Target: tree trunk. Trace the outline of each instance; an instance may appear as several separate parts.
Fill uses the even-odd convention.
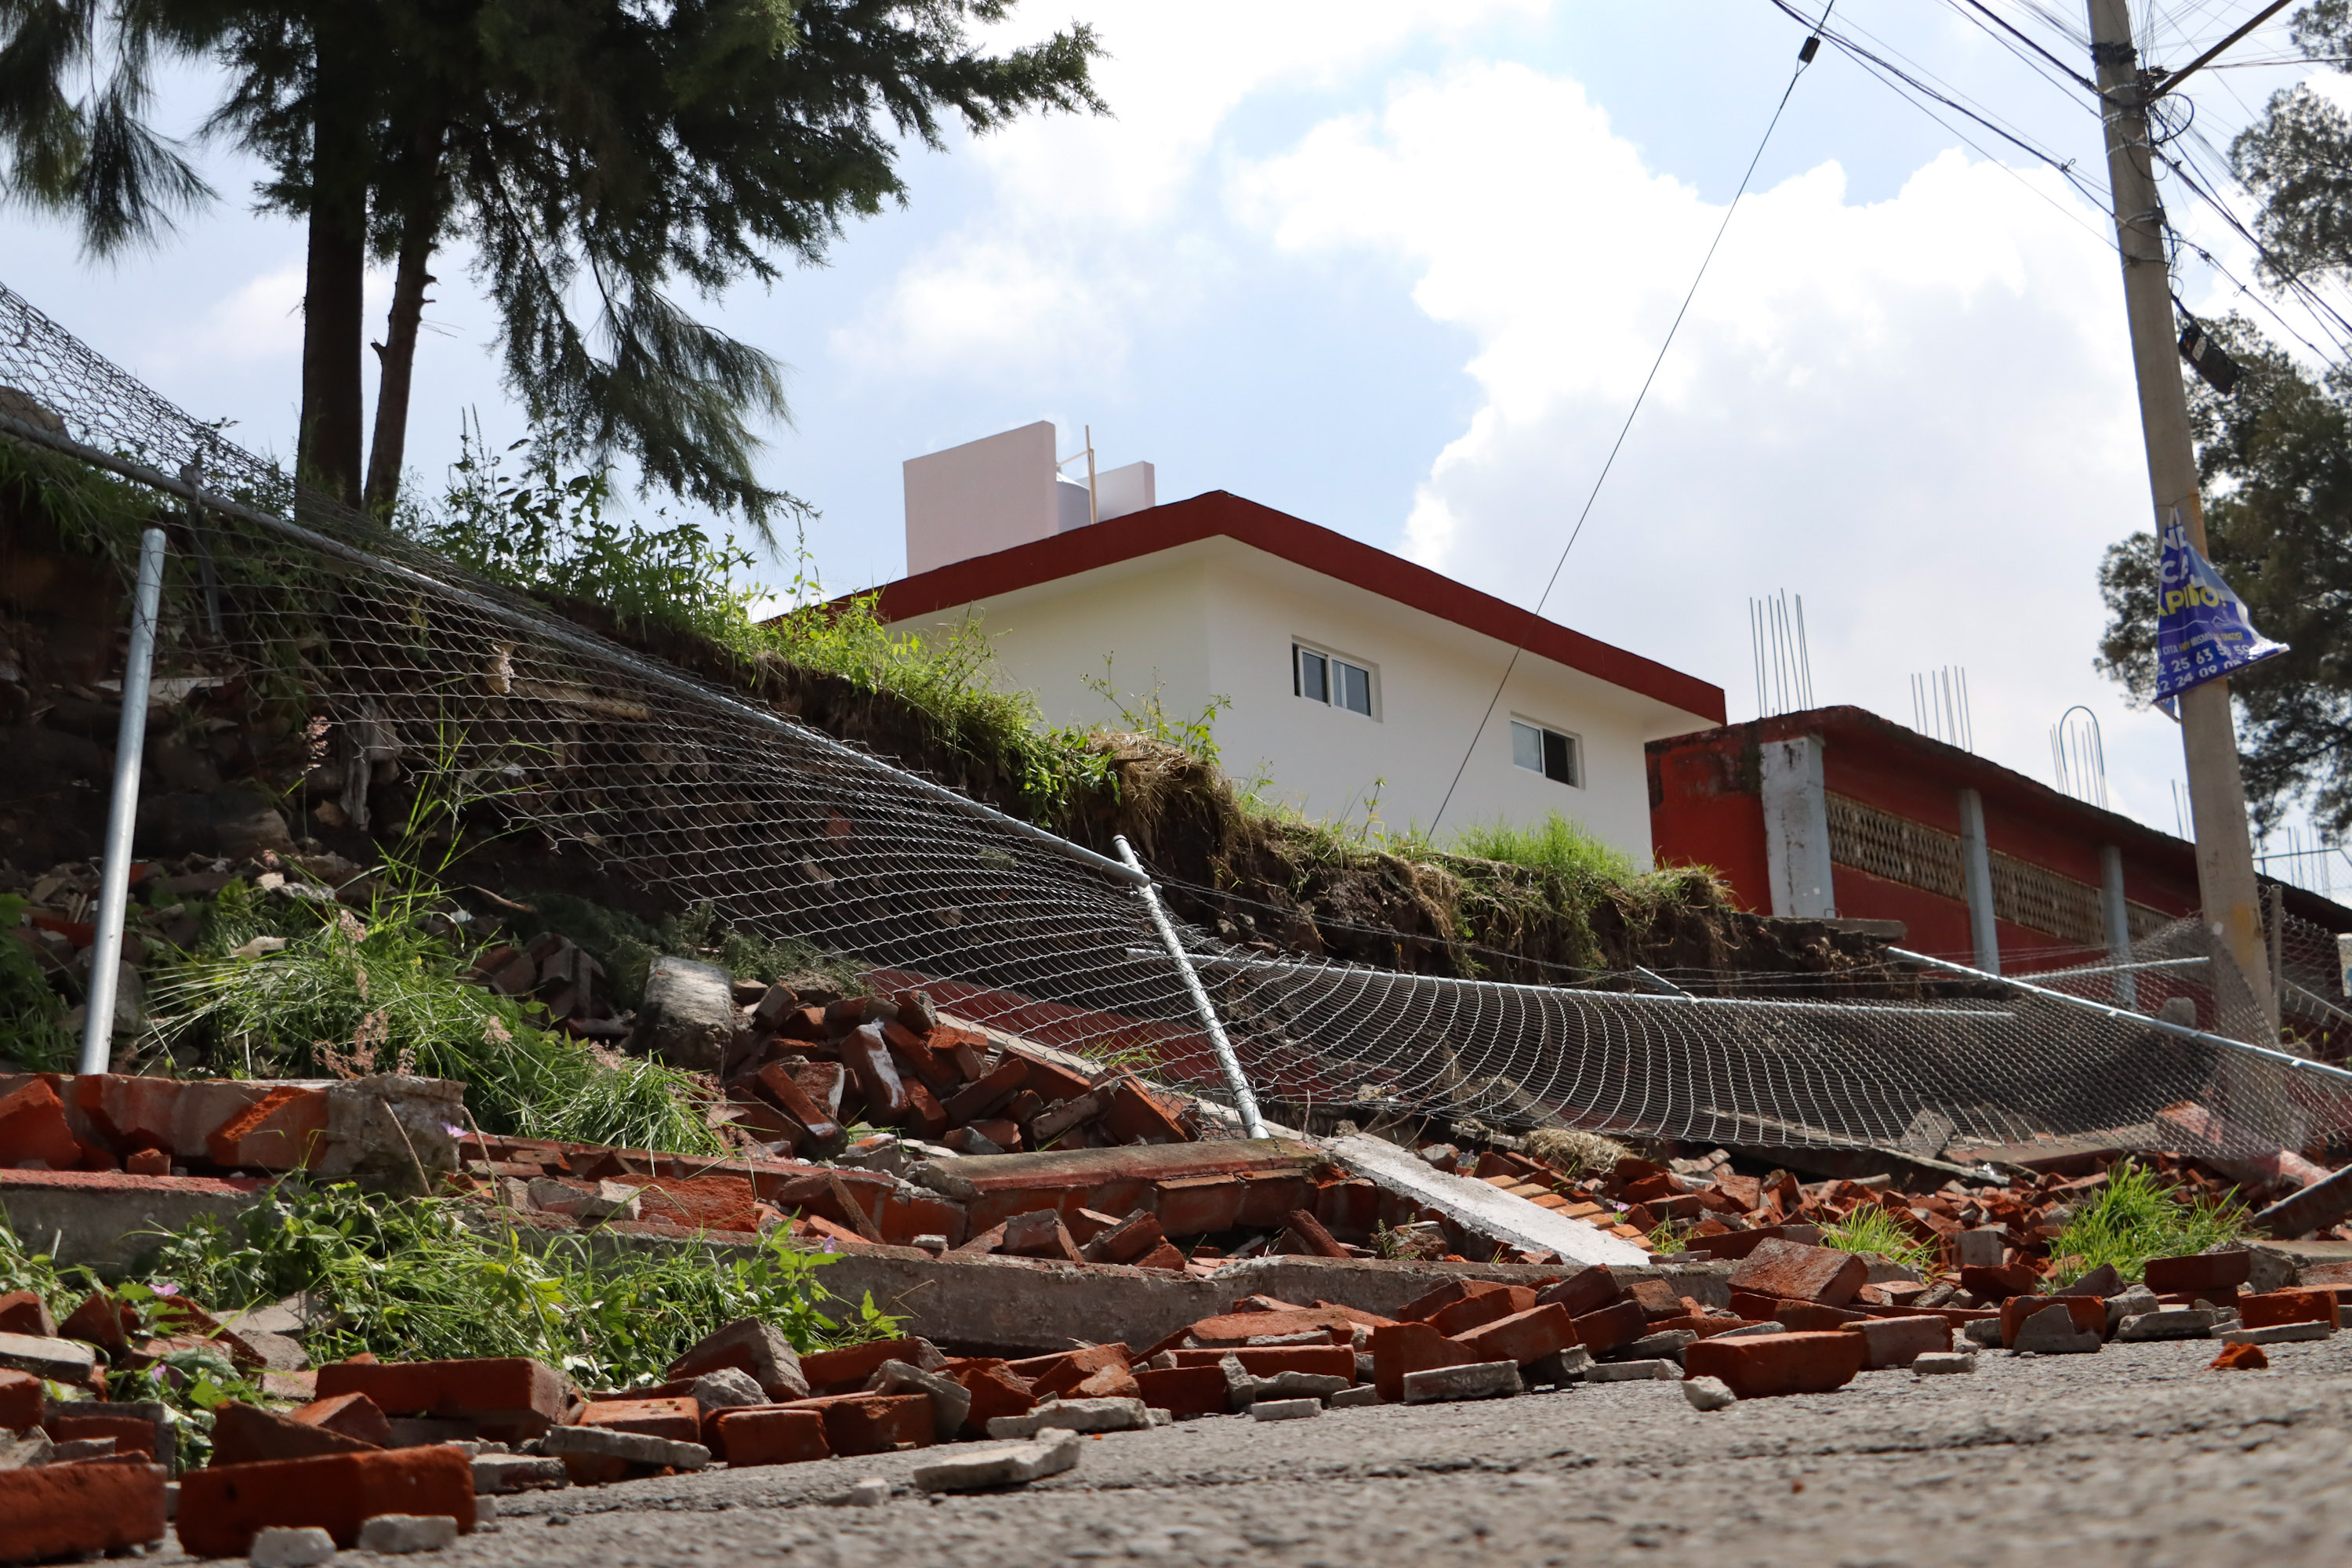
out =
[[[369,511],[387,516],[397,499],[404,458],[404,438],[415,350],[426,288],[435,280],[426,268],[431,257],[437,223],[429,215],[415,214],[407,220],[398,261],[385,342],[378,347],[380,379],[364,498]]]
[[[313,149],[305,300],[301,423],[298,448],[298,479],[325,494],[354,507],[360,503],[362,436],[362,344],[369,172],[365,128],[367,117],[354,40],[333,26],[320,28],[313,104]]]

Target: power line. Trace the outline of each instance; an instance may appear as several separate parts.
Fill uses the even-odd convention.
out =
[[[1607,479],[1752,178],[1796,85],[1817,54],[1822,33],[1836,0],[1829,0],[1819,23],[1813,24],[1790,79],[1709,247],[1615,439],[1541,594],[1527,615],[1528,631],[1531,634]],[[1528,637],[1524,635],[1516,641],[1509,658],[1428,830],[1433,836],[1524,650]]]

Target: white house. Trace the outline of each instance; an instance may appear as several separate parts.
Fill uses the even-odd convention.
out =
[[[1652,860],[1644,742],[1721,725],[1726,714],[1720,688],[1567,628],[1345,536],[1220,490],[1158,506],[1149,463],[1096,475],[1094,491],[1058,479],[1052,425],[1041,423],[906,463],[908,576],[880,589],[879,615],[897,629],[943,630],[975,616],[993,642],[1005,680],[1033,692],[1055,723],[1117,721],[1118,707],[1088,683],[1105,677],[1123,694],[1158,691],[1171,714],[1195,715],[1215,696],[1230,701],[1213,729],[1228,773],[1271,779],[1267,792],[1316,817],[1360,818],[1371,804],[1390,826],[1432,823],[1516,647],[1523,650],[1446,806],[1442,829],[1501,818],[1527,824],[1558,809],[1645,866]]]

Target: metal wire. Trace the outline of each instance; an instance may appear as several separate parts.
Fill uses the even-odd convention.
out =
[[[1234,1100],[1194,1002],[1123,867],[569,622],[290,482],[110,364],[0,285],[0,413],[14,437],[184,496],[189,464],[205,475],[199,523],[173,502],[168,526],[200,529],[201,550],[174,551],[159,637],[157,682],[205,677],[213,712],[298,738],[309,773],[290,797],[308,811],[374,826],[419,788],[480,802],[538,848],[759,932],[856,956],[882,985],[920,984],[959,1016],[1100,1059],[1121,1059],[1221,1103]],[[2278,1062],[2016,994],[1851,1003],[1727,992],[1727,981],[1673,973],[1693,996],[1660,995],[1625,977],[1622,990],[1507,985],[1270,956],[1176,926],[1255,1091],[1270,1108],[1423,1113],[1514,1128],[1566,1125],[1749,1145],[1877,1143],[1933,1152],[1951,1135],[2000,1142],[2095,1133],[2132,1146],[2179,1147],[2162,1114],[2193,1104],[2231,1148],[2301,1147],[2352,1130],[2352,1100]],[[2200,980],[2171,968],[2143,976],[2147,995],[2200,984],[2220,998],[2200,1026],[2253,1041],[2260,1014],[2236,1000],[2218,951]],[[2112,988],[2114,975],[2053,982]]]

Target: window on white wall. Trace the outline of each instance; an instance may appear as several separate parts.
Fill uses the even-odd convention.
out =
[[[1373,716],[1373,678],[1369,667],[1302,644],[1294,644],[1294,693],[1299,697],[1369,717]]]
[[[1580,786],[1580,742],[1576,736],[1528,721],[1514,719],[1510,724],[1514,764],[1538,773],[1561,784]]]

